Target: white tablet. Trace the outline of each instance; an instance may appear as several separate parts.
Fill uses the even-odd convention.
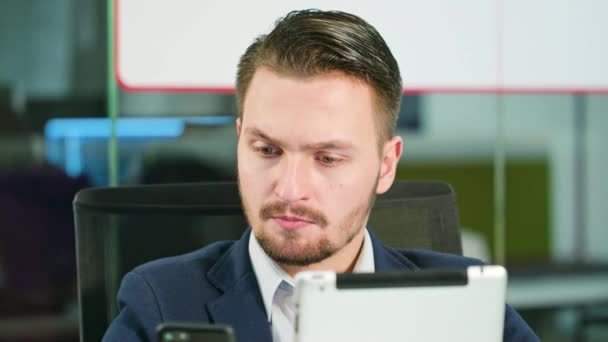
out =
[[[295,296],[297,312],[295,332],[297,342],[347,341],[351,342],[416,341],[481,341],[485,342],[502,341],[505,308],[506,270],[500,266],[471,266],[466,269],[454,270],[428,270],[401,272],[357,274],[336,274],[332,272],[305,272],[297,274]]]

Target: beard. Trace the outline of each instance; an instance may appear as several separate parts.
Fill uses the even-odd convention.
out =
[[[246,218],[253,231],[258,242],[266,254],[276,262],[280,264],[292,266],[306,266],[320,262],[334,255],[351,242],[364,226],[376,198],[375,190],[378,183],[378,177],[371,189],[363,202],[356,205],[332,227],[324,214],[318,210],[302,206],[290,206],[286,203],[278,201],[262,206],[256,216],[252,216],[253,214],[247,203],[239,181],[239,190]],[[285,214],[288,210],[292,214],[314,222],[323,230],[328,229],[336,229],[338,233],[337,241],[331,241],[326,234],[314,241],[300,242],[304,238],[299,231],[282,231],[275,233],[265,227],[265,223],[277,215]]]

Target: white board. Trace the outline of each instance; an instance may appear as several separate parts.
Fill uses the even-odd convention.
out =
[[[238,59],[255,37],[271,30],[275,21],[293,9],[316,8],[327,10],[340,10],[357,14],[375,26],[388,43],[400,66],[406,91],[493,91],[504,88],[559,91],[588,89],[608,92],[608,68],[605,63],[608,47],[600,42],[608,30],[608,21],[603,20],[608,8],[608,3],[601,0],[539,0],[531,3],[523,0],[424,0],[377,1],[361,0],[303,0],[296,3],[278,0],[228,0],[220,1],[186,0],[115,0],[116,75],[119,83],[124,89],[138,91],[210,91],[229,92],[233,90]]]

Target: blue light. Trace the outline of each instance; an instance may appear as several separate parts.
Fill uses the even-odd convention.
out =
[[[109,139],[111,135],[111,122],[109,118],[55,118],[48,121],[45,125],[46,158],[52,164],[63,168],[71,176],[76,177],[83,172],[84,157],[82,153],[82,143],[87,139]],[[170,139],[179,137],[183,133],[186,124],[209,126],[227,125],[234,122],[234,116],[225,115],[223,116],[181,117],[145,118],[138,117],[118,118],[116,122],[116,135],[117,139],[128,138]]]
[[[137,137],[177,137],[182,134],[186,123],[190,123],[204,125],[218,125],[229,124],[234,120],[234,116],[206,116],[204,117],[181,117],[159,118],[118,118],[116,124],[116,135],[118,138]],[[111,131],[110,119],[106,118],[56,118],[48,121],[45,126],[45,140],[51,140],[69,138],[109,138]]]

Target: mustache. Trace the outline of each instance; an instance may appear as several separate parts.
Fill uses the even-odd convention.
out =
[[[280,215],[286,214],[288,208],[290,213],[297,216],[314,222],[322,228],[328,226],[328,221],[324,214],[317,210],[310,208],[302,206],[298,206],[290,207],[287,203],[283,202],[274,202],[263,206],[260,210],[260,218],[264,221],[268,220],[275,216]]]

